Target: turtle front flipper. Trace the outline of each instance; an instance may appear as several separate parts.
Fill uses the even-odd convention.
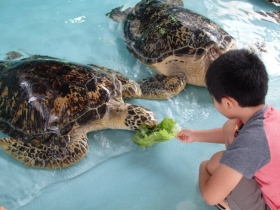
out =
[[[93,64],[87,64],[90,66],[94,69],[98,71],[102,70],[102,71],[106,72],[106,73],[116,77],[116,79],[120,81],[122,85],[122,98],[140,98],[142,94],[141,89],[138,83],[124,76],[119,72],[117,71]]]
[[[148,78],[140,81],[138,83],[140,86],[142,92],[142,96],[139,98],[156,99],[167,99],[172,97],[178,94],[183,90],[187,83],[187,79],[184,73],[179,73],[176,75],[169,76],[161,75],[156,75],[153,77]]]
[[[49,143],[26,143],[9,137],[0,139],[0,146],[10,155],[27,166],[32,167],[48,169],[64,168],[74,164],[80,160],[84,157],[88,150],[88,140],[86,135],[72,136],[72,140],[70,137],[60,137],[59,141],[52,141]]]
[[[126,18],[126,16],[134,9],[132,8],[128,8],[122,11],[123,6],[121,6],[111,10],[111,12],[107,13],[106,12],[106,16],[115,21],[116,22],[124,22]]]

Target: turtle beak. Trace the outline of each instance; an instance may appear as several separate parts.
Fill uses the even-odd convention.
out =
[[[148,116],[146,121],[143,123],[148,127],[146,128],[153,129],[157,126],[158,123],[156,118],[155,113],[154,113],[151,111],[147,109]]]
[[[137,124],[139,125],[137,126],[144,125],[149,129],[153,129],[156,128],[156,127],[158,123],[156,119],[155,115],[152,111],[148,111],[147,114],[141,122],[142,123]]]
[[[156,128],[157,124],[158,123],[154,124],[149,124],[147,125],[146,123],[147,128],[148,128],[152,130]]]

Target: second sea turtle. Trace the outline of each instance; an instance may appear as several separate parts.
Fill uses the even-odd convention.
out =
[[[182,7],[184,3],[180,0],[143,0],[132,8],[128,8],[124,10],[120,7],[113,9],[107,16],[117,22],[124,22],[124,36],[127,48],[132,55],[144,64],[156,72],[156,76],[139,81],[142,92],[141,98],[160,99],[164,99],[172,97],[180,93],[188,83],[189,84],[200,86],[205,86],[204,76],[209,66],[217,57],[231,49],[236,49],[236,40],[228,33],[218,25],[209,19],[197,13]]]

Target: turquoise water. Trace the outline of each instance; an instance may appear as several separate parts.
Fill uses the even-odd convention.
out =
[[[0,204],[9,209],[33,210],[42,209],[90,209],[107,210],[111,209],[132,210],[185,210],[216,209],[206,205],[200,195],[197,184],[198,180],[198,168],[201,161],[209,158],[215,152],[224,148],[220,145],[208,144],[183,144],[175,139],[159,144],[147,149],[141,149],[131,141],[134,132],[115,130],[103,130],[89,134],[90,144],[90,150],[86,157],[79,163],[67,169],[50,171],[27,168],[15,160],[0,149]],[[119,0],[110,1],[84,0],[51,0],[47,1],[29,0],[1,0],[0,5],[0,60],[4,59],[8,51],[17,50],[26,56],[35,54],[48,55],[82,63],[93,63],[111,68],[122,72],[135,80],[149,76],[151,72],[127,52],[123,39],[122,24],[115,23],[105,16],[111,9],[123,5],[127,7],[135,5],[138,1],[134,0],[125,1]],[[267,102],[280,109],[280,28],[278,24],[261,20],[257,17],[249,16],[244,12],[252,14],[254,9],[268,11],[278,8],[261,0],[232,1],[226,0],[206,0],[202,1],[184,0],[185,7],[204,15],[215,21],[236,38],[239,47],[246,47],[255,43],[265,41],[267,53],[260,54],[267,67],[270,78]],[[189,86],[180,94],[169,100],[145,100],[141,99],[127,100],[129,102],[144,106],[154,111],[160,121],[166,116],[175,118],[181,127],[188,127],[196,129],[205,129],[221,126],[225,120],[214,108],[211,98],[205,88]]]

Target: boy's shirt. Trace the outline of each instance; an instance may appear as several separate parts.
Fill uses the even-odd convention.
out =
[[[258,183],[266,202],[270,207],[272,209],[280,209],[280,135],[280,112],[274,108],[266,104],[261,110],[256,113],[244,124],[233,142],[224,153],[220,162],[234,169],[242,174],[249,179],[254,177]]]

